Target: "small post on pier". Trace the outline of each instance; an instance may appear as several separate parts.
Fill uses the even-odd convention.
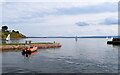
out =
[[[31,44],[31,41],[29,41],[29,44]]]
[[[25,41],[25,43],[26,45],[28,41]]]

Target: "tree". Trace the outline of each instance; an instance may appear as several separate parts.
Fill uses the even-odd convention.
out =
[[[11,31],[6,31],[8,33]]]
[[[19,31],[17,31],[15,32],[19,34]]]
[[[2,31],[7,31],[8,27],[6,26],[2,26]]]
[[[15,32],[15,30],[12,30],[12,32]]]

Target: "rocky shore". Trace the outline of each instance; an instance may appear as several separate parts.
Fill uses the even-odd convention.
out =
[[[0,45],[0,48],[2,48],[2,50],[10,50],[21,49],[25,47],[36,46],[38,47],[38,49],[53,48],[58,48],[62,46],[60,43],[54,43],[52,44],[36,44],[24,45]]]

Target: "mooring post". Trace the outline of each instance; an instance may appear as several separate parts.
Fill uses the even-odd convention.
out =
[[[29,44],[31,44],[31,41],[29,41]]]
[[[25,43],[26,45],[28,41],[25,41]]]

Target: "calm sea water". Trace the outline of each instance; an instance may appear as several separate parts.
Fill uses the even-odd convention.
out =
[[[107,40],[102,38],[80,38],[76,40],[73,38],[28,38],[30,39],[15,40],[11,42],[23,42],[26,40],[32,40],[32,42],[51,42],[55,41],[62,44],[62,47],[60,48],[42,49],[38,49],[38,51],[36,53],[32,54],[27,57],[23,55],[22,54],[20,50],[16,50],[4,51],[2,52],[3,64],[3,73],[117,73],[118,71],[118,46],[108,45],[106,43]]]

